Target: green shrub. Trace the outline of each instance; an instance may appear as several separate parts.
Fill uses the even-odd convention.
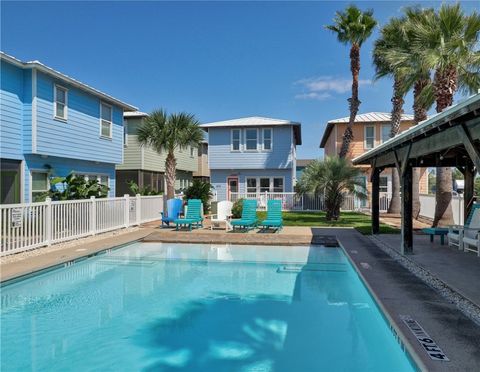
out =
[[[204,212],[206,215],[210,209],[210,202],[212,195],[213,197],[212,190],[212,186],[209,182],[205,182],[198,180],[194,180],[192,184],[185,190],[184,197],[185,200],[192,199],[198,199],[202,200]]]
[[[232,217],[235,218],[241,218],[243,207],[243,200],[244,200],[243,198],[238,200],[233,204],[232,209]]]

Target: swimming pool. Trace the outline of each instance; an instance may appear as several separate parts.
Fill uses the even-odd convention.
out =
[[[4,286],[1,293],[1,371],[37,370],[78,371],[98,370],[125,371],[147,370],[158,371],[281,371],[290,372],[313,371],[411,371],[415,369],[397,341],[378,308],[341,249],[316,246],[287,247],[149,243],[135,243],[76,263],[67,267],[47,272]]]

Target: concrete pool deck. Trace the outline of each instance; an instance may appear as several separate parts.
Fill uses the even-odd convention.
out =
[[[149,242],[163,241],[172,242],[218,244],[222,243],[241,244],[298,245],[330,243],[338,240],[364,280],[380,304],[390,322],[405,341],[405,345],[418,360],[423,369],[435,371],[480,371],[480,356],[477,349],[480,344],[480,327],[458,310],[456,306],[444,298],[436,291],[414,275],[375,245],[369,238],[350,228],[285,227],[280,234],[264,234],[256,232],[242,233],[227,233],[217,230],[213,231],[202,229],[191,232],[176,232],[170,229],[159,229],[157,224],[149,224],[144,226],[112,236],[100,236],[79,240],[72,244],[65,243],[63,247],[55,249],[43,248],[37,249],[34,255],[20,254],[15,260],[4,258],[0,261],[0,277],[3,281],[100,252],[106,249],[138,240]],[[434,361],[429,358],[424,349],[400,318],[401,315],[409,315],[419,323],[449,358],[449,362]],[[397,239],[395,234],[384,239]]]

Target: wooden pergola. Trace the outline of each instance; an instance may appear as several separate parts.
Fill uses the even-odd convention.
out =
[[[417,167],[456,167],[463,173],[465,181],[464,192],[464,212],[465,220],[469,213],[474,200],[474,181],[476,172],[480,169],[480,93],[479,93],[412,127],[377,147],[354,159],[352,164],[357,165],[367,164],[371,166],[372,198],[372,234],[379,234],[379,202],[380,174],[386,168],[395,166],[400,174],[402,207],[401,219],[402,227],[402,254],[408,254],[413,253],[412,176],[412,168]]]

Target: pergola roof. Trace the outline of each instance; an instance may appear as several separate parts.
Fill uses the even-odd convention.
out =
[[[369,151],[352,160],[354,165],[369,164],[376,167],[391,167],[396,166],[403,161],[408,159],[410,165],[418,167],[449,166],[458,166],[465,165],[469,160],[469,156],[475,162],[473,155],[477,150],[480,137],[480,94],[476,94],[416,125]]]

